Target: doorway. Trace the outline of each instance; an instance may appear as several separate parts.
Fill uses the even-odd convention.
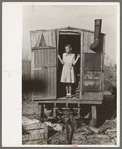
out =
[[[75,55],[75,60],[78,54],[80,54],[80,40],[81,42],[80,38],[81,38],[80,34],[70,34],[67,33],[63,34],[59,34],[59,38],[58,53],[61,57],[61,59],[64,52],[65,54],[65,45],[70,44],[72,47],[72,53],[76,54]],[[74,69],[75,71],[76,81],[72,86],[72,93],[73,97],[79,98],[80,94],[80,89],[79,91],[80,87],[80,57],[79,59],[75,65]],[[59,98],[66,97],[65,83],[62,83],[60,82],[62,70],[63,67],[59,60],[58,61],[57,76],[57,97]]]

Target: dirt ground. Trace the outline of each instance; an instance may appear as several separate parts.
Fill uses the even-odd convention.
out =
[[[102,105],[98,105],[97,107],[98,119],[97,126],[96,128],[92,128],[87,125],[88,124],[82,123],[74,132],[73,138],[72,140],[72,144],[81,145],[115,145],[117,144],[116,140],[117,140],[116,121],[116,116],[115,112],[116,110],[114,98],[111,98],[111,96],[104,96],[103,104]],[[57,132],[55,131],[49,131],[49,137],[47,141],[45,140],[30,141],[25,143],[26,145],[29,144],[35,144],[39,145],[46,144],[55,144],[60,145],[60,144],[64,145],[67,144],[66,135],[66,131],[65,129],[62,131]],[[40,108],[37,103],[31,102],[33,101],[24,100],[22,104],[22,116],[24,116],[30,119],[35,119],[40,120]],[[47,111],[46,111],[47,113],[49,112]]]

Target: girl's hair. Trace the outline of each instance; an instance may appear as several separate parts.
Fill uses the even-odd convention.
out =
[[[72,46],[70,44],[66,44],[68,45],[65,45],[65,47],[69,47],[70,50],[72,50]]]

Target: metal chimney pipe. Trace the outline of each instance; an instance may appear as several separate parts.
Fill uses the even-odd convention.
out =
[[[96,19],[95,22],[95,26],[94,39],[94,43],[90,45],[90,49],[96,52],[97,52],[98,49],[97,49],[100,43],[100,35],[101,31],[102,19]]]

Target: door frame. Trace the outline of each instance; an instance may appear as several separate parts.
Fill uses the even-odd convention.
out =
[[[64,34],[69,35],[80,35],[80,56],[81,54],[80,63],[80,94],[79,99],[82,99],[82,83],[81,83],[83,80],[82,73],[83,75],[83,66],[82,68],[83,63],[81,62],[83,62],[82,57],[83,59],[83,53],[82,55],[83,51],[83,31],[79,30],[73,30],[69,29],[71,30],[67,29],[61,29],[57,30],[56,38],[57,37],[56,39],[57,41],[56,40],[57,53],[58,55],[59,47],[59,38],[60,34],[62,34],[66,35]],[[58,66],[58,56],[57,58],[57,68]],[[57,99],[58,97],[57,96],[57,92],[56,95]],[[58,82],[57,80],[56,82]]]

